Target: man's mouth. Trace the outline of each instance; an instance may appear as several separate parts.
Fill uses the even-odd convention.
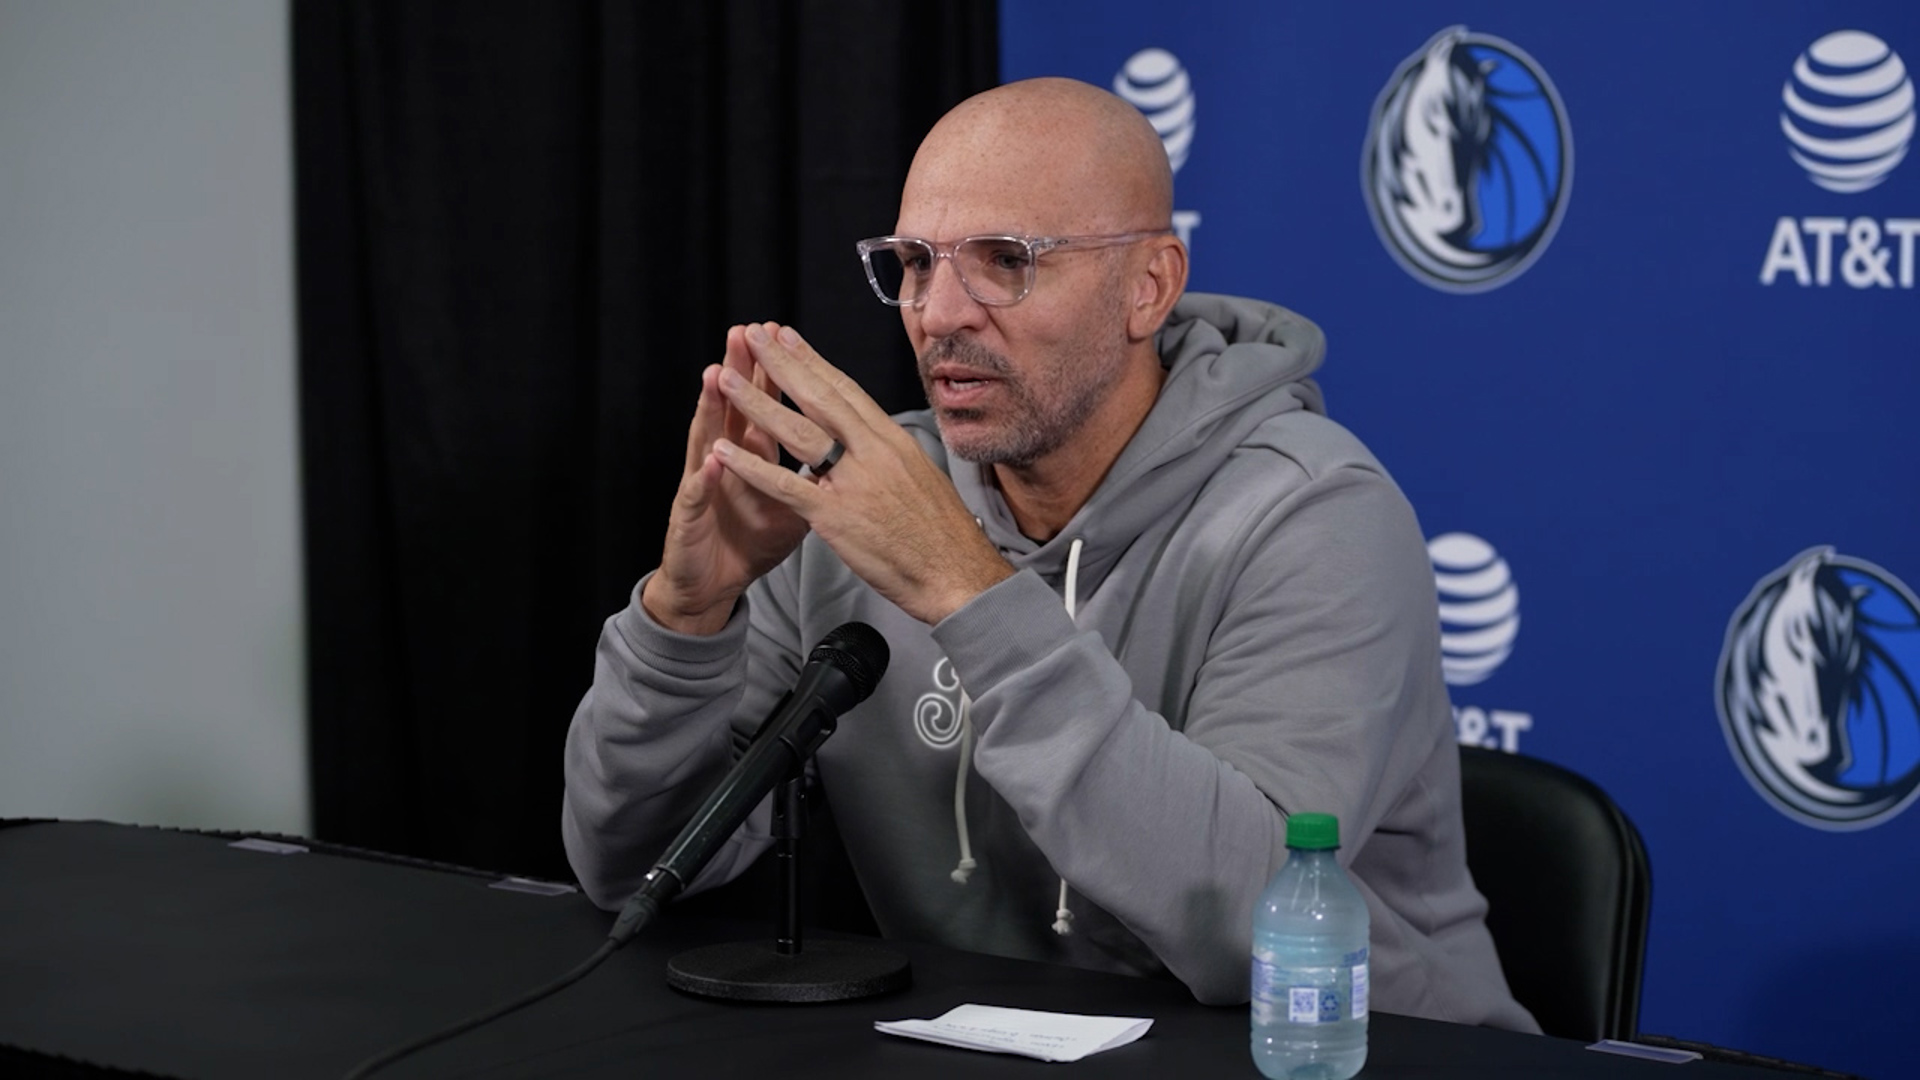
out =
[[[930,404],[949,418],[983,409],[1002,392],[996,388],[1007,381],[1008,365],[1004,358],[970,341],[949,339],[938,344],[922,357],[922,372]]]
[[[945,410],[967,409],[977,407],[990,395],[998,380],[969,373],[952,375],[936,376],[933,382],[933,405]]]

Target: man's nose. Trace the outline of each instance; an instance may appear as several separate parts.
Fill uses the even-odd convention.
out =
[[[923,333],[934,338],[946,337],[961,329],[979,328],[985,317],[985,308],[968,293],[955,260],[951,258],[937,259],[924,293],[924,301],[917,311]]]

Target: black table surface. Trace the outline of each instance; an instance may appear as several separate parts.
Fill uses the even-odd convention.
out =
[[[0,827],[0,1065],[81,1075],[84,1066],[178,1077],[337,1077],[368,1056],[526,992],[573,967],[602,943],[612,918],[577,893],[547,897],[493,888],[498,876],[396,862],[322,846],[287,856],[234,848],[231,837],[93,822],[42,822]],[[381,1077],[910,1077],[914,1078],[1051,1076],[1258,1079],[1249,1056],[1247,1010],[1201,1006],[1178,985],[897,942],[914,967],[907,991],[861,1001],[791,1006],[722,1004],[680,994],[663,982],[666,960],[691,946],[770,937],[770,928],[676,918],[671,910],[583,981],[530,1008],[382,1070]],[[1555,1077],[1780,1080],[1780,1073],[1702,1061],[1674,1067],[1590,1052],[1581,1043],[1373,1013],[1365,1078]],[[1065,1065],[940,1046],[877,1033],[873,1021],[933,1017],[966,1003],[1154,1019],[1150,1034],[1136,1043]]]

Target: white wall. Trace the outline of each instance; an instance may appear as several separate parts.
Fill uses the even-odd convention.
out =
[[[288,16],[284,3],[178,0],[161,3],[0,0],[0,816],[95,817],[137,823],[306,831],[304,673],[296,466]]]

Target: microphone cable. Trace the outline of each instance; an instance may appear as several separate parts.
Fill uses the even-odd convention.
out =
[[[580,981],[593,971],[649,922],[658,909],[658,902],[643,889],[627,906],[606,939],[594,953],[570,971],[514,1000],[468,1017],[431,1034],[382,1052],[363,1061],[346,1074],[344,1080],[361,1080],[402,1059],[451,1039],[536,1003]]]
[[[347,1074],[345,1080],[361,1080],[394,1062],[538,1002],[583,979],[634,936],[711,859],[719,844],[735,831],[753,807],[788,769],[797,769],[833,730],[836,716],[869,697],[889,666],[890,652],[885,638],[865,623],[848,622],[829,632],[810,654],[799,684],[765,721],[748,752],[695,815],[620,912],[604,944],[573,970],[521,997],[366,1060]],[[750,776],[751,789],[737,779],[745,768]]]

